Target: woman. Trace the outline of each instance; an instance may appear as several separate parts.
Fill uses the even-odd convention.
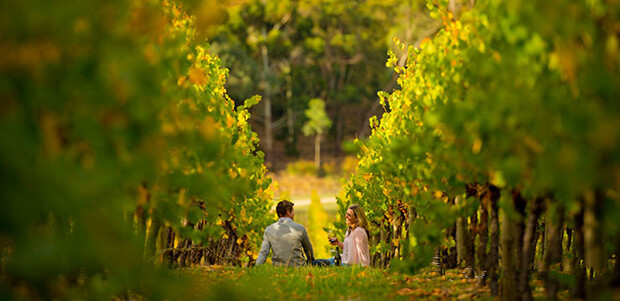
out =
[[[370,262],[368,235],[368,223],[363,208],[357,204],[353,204],[348,207],[345,216],[346,223],[348,227],[347,231],[345,235],[344,242],[340,242],[337,238],[329,238],[331,245],[341,247],[343,251],[341,255],[342,265],[351,265],[358,264],[364,266],[369,266]],[[321,259],[315,260],[315,264],[322,265],[335,265],[335,258],[326,259]]]

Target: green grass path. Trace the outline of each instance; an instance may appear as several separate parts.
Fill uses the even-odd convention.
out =
[[[381,300],[385,299],[408,300],[493,300],[487,287],[478,287],[476,279],[465,279],[463,272],[458,270],[448,270],[445,276],[438,276],[429,268],[413,276],[394,273],[381,269],[354,267],[339,267],[323,268],[313,267],[291,268],[278,268],[268,265],[249,268],[227,267],[198,267],[179,271],[193,280],[191,287],[190,297],[202,300],[308,300]]]

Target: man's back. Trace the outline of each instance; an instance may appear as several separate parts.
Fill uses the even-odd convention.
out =
[[[270,249],[273,251],[272,262],[274,266],[300,266],[306,264],[307,259],[313,260],[313,250],[306,229],[301,225],[286,217],[279,219],[276,223],[272,224],[265,229],[263,243],[257,261],[257,265],[264,263],[268,255]],[[306,257],[302,256],[305,250]]]

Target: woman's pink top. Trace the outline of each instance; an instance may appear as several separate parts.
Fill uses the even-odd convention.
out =
[[[351,265],[354,264],[360,264],[363,266],[369,266],[370,262],[368,237],[365,229],[361,227],[357,227],[351,233],[348,229],[343,243],[342,263]]]

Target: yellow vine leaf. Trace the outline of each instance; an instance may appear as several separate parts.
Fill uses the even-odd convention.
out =
[[[216,133],[217,125],[215,121],[211,116],[207,116],[203,122],[200,128],[200,132],[203,137],[207,140],[212,140]]]
[[[229,169],[228,171],[230,178],[234,179],[236,178],[238,174],[237,173],[234,169]]]
[[[231,115],[227,115],[227,117],[226,124],[228,128],[231,128],[234,124],[234,119]]]
[[[385,196],[389,196],[390,191],[386,188],[384,187],[382,191],[382,192]]]
[[[187,78],[186,76],[182,76],[178,78],[177,81],[177,85],[180,86],[181,86],[186,82]]]
[[[179,206],[185,206],[186,200],[186,190],[187,189],[183,188],[179,191],[179,194],[177,202]]]
[[[479,153],[481,149],[482,143],[481,139],[477,138],[474,142],[472,146],[472,152],[473,154],[477,154]]]
[[[196,67],[191,67],[189,73],[189,77],[190,81],[196,85],[203,86],[206,82],[206,76],[205,71],[201,69]]]
[[[144,205],[147,203],[148,197],[148,190],[142,185],[138,185],[138,200],[137,204],[140,205]]]

